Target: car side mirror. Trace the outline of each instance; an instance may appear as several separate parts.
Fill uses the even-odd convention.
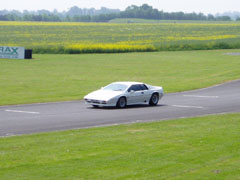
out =
[[[131,89],[130,93],[134,93],[136,91],[132,90]]]

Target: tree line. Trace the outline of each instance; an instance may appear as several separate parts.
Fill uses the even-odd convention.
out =
[[[215,16],[211,14],[205,15],[202,13],[198,13],[170,12],[172,13],[161,11],[155,9],[147,4],[144,4],[140,6],[133,5],[128,7],[123,11],[116,9],[101,8],[99,11],[93,8],[89,9],[82,9],[75,6],[69,9],[69,11],[58,12],[56,9],[52,12],[45,10],[34,11],[32,12],[26,11],[20,12],[15,10],[11,11],[4,10],[0,11],[0,21],[38,21],[61,22],[107,22],[110,20],[118,18],[137,18],[159,20],[188,20],[211,21],[231,21],[231,18],[228,16]],[[240,21],[240,18],[235,19]]]

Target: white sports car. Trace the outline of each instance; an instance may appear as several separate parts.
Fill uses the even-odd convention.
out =
[[[92,106],[97,107],[102,106],[100,107],[109,106],[115,106],[120,108],[124,108],[128,105],[141,104],[157,105],[159,100],[160,99],[161,99],[164,93],[162,87],[157,86],[153,86],[138,82],[114,82],[96,91],[92,92],[84,97],[84,101],[85,100],[87,104],[91,104]]]

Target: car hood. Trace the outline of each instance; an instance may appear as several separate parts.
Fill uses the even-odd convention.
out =
[[[98,90],[96,91],[95,91],[91,93],[90,93],[83,98],[85,99],[89,99],[102,100],[106,101],[110,100],[110,99],[118,96],[122,94],[124,92],[120,91],[116,91],[104,90]]]

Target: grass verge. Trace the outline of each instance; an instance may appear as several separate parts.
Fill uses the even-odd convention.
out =
[[[182,23],[186,24],[188,23],[195,24],[193,23],[197,24],[199,23],[200,24],[233,24],[233,21],[210,21],[190,20],[155,20],[149,19],[133,18],[117,18],[109,21],[109,23],[129,23],[127,24],[136,23],[151,23],[149,24],[156,23],[171,23],[175,24]],[[238,24],[240,22],[236,21],[234,23]]]
[[[10,60],[0,59],[0,105],[15,104],[56,101],[73,100],[82,99],[84,95],[103,86],[114,81],[140,81],[155,85],[159,85],[164,87],[165,92],[175,92],[201,88],[221,83],[239,78],[240,70],[240,56],[234,56],[225,54],[229,52],[239,52],[239,50],[216,50],[212,51],[191,51],[169,52],[136,53],[118,54],[105,54],[61,55],[33,55],[34,60]]]
[[[240,114],[229,114],[227,115],[214,115],[210,116],[158,122],[115,126],[111,127],[75,130],[61,132],[27,135],[16,137],[0,138],[0,179],[104,179],[240,179],[240,133]]]

